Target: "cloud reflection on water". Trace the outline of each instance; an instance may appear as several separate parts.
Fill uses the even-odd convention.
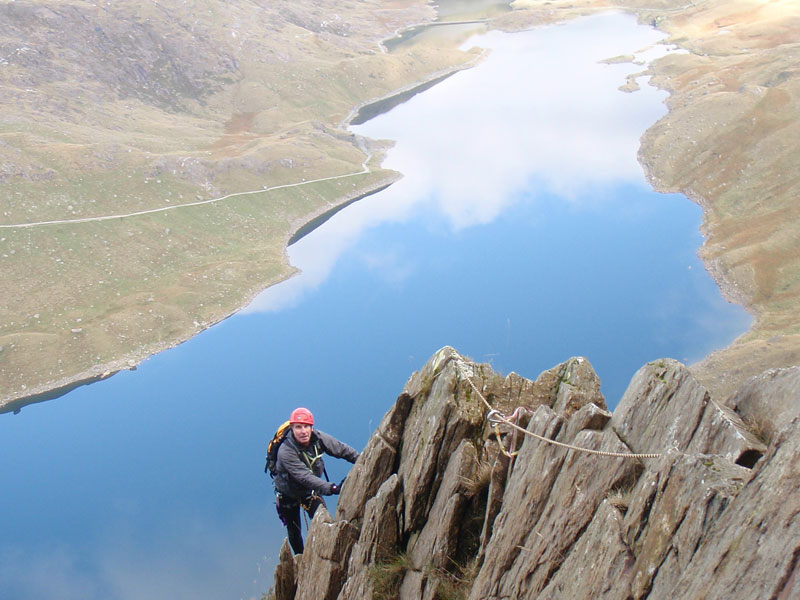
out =
[[[263,557],[265,566],[242,562],[242,556],[253,557],[263,552],[265,535],[263,528],[254,524],[263,522],[263,509],[259,505],[258,510],[229,516],[221,515],[212,523],[205,515],[179,516],[177,520],[160,523],[157,531],[134,531],[128,523],[110,532],[113,536],[91,547],[91,553],[85,554],[72,546],[61,545],[0,551],[0,581],[6,586],[0,596],[6,598],[77,600],[108,598],[123,600],[182,598],[229,598],[231,593],[230,582],[240,582],[241,591],[239,598],[259,598],[271,584],[272,572],[278,557]],[[87,564],[97,565],[97,572],[87,572]],[[281,528],[273,536],[280,537]]]
[[[533,31],[511,34],[494,32],[471,39],[464,47],[478,46],[490,50],[480,66],[459,73],[404,104],[352,130],[367,137],[398,140],[383,164],[404,174],[404,179],[382,192],[349,207],[288,249],[291,261],[302,273],[261,293],[245,311],[275,311],[291,306],[326,280],[341,253],[355,244],[364,229],[388,222],[404,221],[423,212],[428,219],[443,218],[452,230],[489,223],[521,197],[552,194],[577,207],[600,202],[603,187],[628,182],[646,183],[637,158],[639,139],[645,129],[665,113],[665,93],[646,85],[634,93],[621,92],[627,77],[645,69],[641,64],[666,53],[668,48],[657,44],[664,34],[636,23],[632,17],[611,13]],[[638,65],[630,62],[607,64],[598,61],[635,53]]]

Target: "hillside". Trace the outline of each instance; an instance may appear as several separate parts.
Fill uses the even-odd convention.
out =
[[[692,368],[705,386],[725,397],[747,379],[769,368],[800,364],[800,210],[800,173],[796,167],[800,160],[800,37],[800,5],[793,2],[760,2],[739,0],[727,2],[697,2],[677,11],[639,13],[670,34],[670,41],[689,51],[685,54],[674,54],[656,63],[652,83],[669,91],[669,114],[644,134],[639,156],[656,190],[682,192],[703,207],[705,243],[699,254],[728,299],[746,307],[756,319],[753,328],[733,344]]]
[[[421,44],[387,53],[379,43],[409,25],[434,20],[435,9],[419,0],[312,1],[218,1],[104,2],[31,0],[0,4],[0,196],[0,259],[4,276],[0,285],[0,410],[7,411],[63,393],[73,385],[132,367],[153,353],[178,344],[238,310],[262,289],[291,275],[284,248],[294,232],[317,215],[394,181],[400,174],[380,169],[381,147],[351,135],[344,126],[356,107],[473,64],[479,54]],[[798,43],[800,8],[794,2],[743,0],[694,2],[679,6],[663,0],[619,0],[563,2],[517,0],[511,12],[490,13],[489,28],[522,29],[611,8],[628,9],[669,34],[669,42],[688,51],[669,55],[652,66],[653,83],[670,91],[669,114],[645,134],[639,156],[656,190],[682,192],[704,207],[706,241],[700,254],[724,292],[757,317],[752,331],[694,368],[702,383],[724,395],[764,368],[800,364],[800,267],[798,263]]]
[[[749,381],[726,403],[712,397],[682,364],[667,359],[641,367],[613,415],[606,411],[597,376],[586,359],[576,357],[530,381],[513,373],[505,378],[445,347],[411,378],[376,430],[344,483],[334,521],[323,508],[313,517],[304,554],[293,557],[285,541],[270,597],[279,600],[343,599],[456,600],[688,598],[794,598],[800,596],[800,526],[796,456],[800,448],[800,422],[795,394],[800,387],[800,368],[773,370]]]
[[[6,409],[30,402],[29,396],[131,366],[151,354],[186,339],[235,312],[260,290],[291,275],[284,246],[296,229],[322,211],[387,184],[399,175],[379,169],[380,148],[371,148],[338,126],[358,105],[471,61],[475,57],[456,51],[387,54],[379,51],[379,41],[405,25],[433,18],[433,11],[419,2],[158,2],[40,2],[8,2],[0,5],[0,80],[3,90],[0,123],[0,255],[4,276],[0,285],[0,368],[3,382],[0,405],[21,399]]]
[[[682,49],[657,61],[646,72],[652,76],[650,83],[669,92],[668,113],[643,135],[639,156],[654,190],[682,193],[701,206],[704,213],[703,233],[706,239],[699,255],[727,298],[745,307],[756,319],[749,333],[691,368],[707,387],[725,397],[744,381],[768,368],[800,365],[800,205],[800,175],[796,166],[800,160],[800,69],[800,38],[800,6],[796,2],[747,0],[714,0],[680,3],[663,0],[623,0],[559,3],[518,0],[512,6],[523,10],[506,16],[510,29],[537,23],[536,9],[560,7],[570,11],[588,11],[613,7],[635,12],[641,20],[669,34],[665,42]]]

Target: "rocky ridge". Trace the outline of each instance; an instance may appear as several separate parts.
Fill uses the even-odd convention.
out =
[[[587,359],[573,358],[530,381],[513,373],[505,378],[445,347],[413,375],[367,445],[344,485],[335,518],[320,509],[312,522],[305,553],[294,558],[284,542],[271,596],[280,600],[387,599],[646,598],[733,598],[800,598],[798,562],[800,555],[800,479],[795,458],[800,450],[800,367],[771,370],[751,380],[723,403],[711,397],[684,365],[668,359],[648,363],[637,372],[613,415],[606,409],[598,378]],[[593,452],[580,451],[547,443],[531,434]],[[510,420],[526,430],[525,435],[508,424]],[[633,459],[630,454],[656,455]]]

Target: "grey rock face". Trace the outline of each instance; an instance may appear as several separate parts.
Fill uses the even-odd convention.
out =
[[[641,453],[661,452],[671,448],[686,450],[700,422],[710,396],[685,367],[676,361],[667,359],[647,364],[636,373],[615,411],[611,420],[611,427],[625,444],[634,452]]]
[[[285,539],[280,551],[279,562],[274,575],[274,590],[276,598],[294,598],[297,586],[297,579],[295,571],[295,566],[288,540],[289,539]]]
[[[275,597],[282,600],[467,598],[471,600],[586,598],[800,598],[800,466],[800,417],[796,417],[800,369],[769,373],[749,383],[726,404],[715,401],[682,364],[667,359],[645,365],[635,376],[613,416],[606,410],[596,375],[586,359],[572,359],[531,381],[514,374],[504,378],[444,347],[412,377],[372,437],[345,485],[335,520],[321,509],[313,521],[305,554],[293,558],[285,546],[275,577]],[[773,432],[768,444],[751,430],[754,414]],[[528,433],[488,416],[488,404]],[[657,453],[657,458],[630,458],[630,453]]]
[[[673,587],[675,597],[719,599],[732,597],[733,589],[737,598],[772,598],[781,599],[800,598],[800,517],[800,467],[797,460],[800,455],[800,419],[796,418],[779,430],[766,455],[757,465],[737,494],[729,499],[729,504],[710,525],[710,530],[699,546],[694,558]]]
[[[766,437],[773,435],[785,424],[800,415],[800,365],[791,368],[771,369],[749,380],[725,403],[741,415],[742,419],[758,430]]]
[[[325,600],[333,600],[338,597],[339,591],[344,584],[350,552],[358,537],[358,530],[348,522],[341,520],[334,522],[324,507],[320,507],[314,515],[308,535],[308,542],[301,558],[298,562],[296,598],[315,598]],[[313,557],[313,560],[304,560],[306,556]]]

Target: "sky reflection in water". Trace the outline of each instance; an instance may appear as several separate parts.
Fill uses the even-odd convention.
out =
[[[345,214],[330,220],[324,228],[300,240],[289,249],[291,261],[303,274],[260,295],[246,311],[277,310],[292,304],[327,278],[339,255],[358,240],[363,230],[388,222],[405,222],[424,213],[427,220],[444,219],[452,230],[489,223],[524,194],[527,202],[539,196],[556,196],[577,210],[600,203],[618,184],[646,185],[637,154],[641,133],[667,111],[663,103],[667,94],[645,84],[636,93],[623,93],[618,89],[628,75],[645,69],[629,63],[601,64],[598,60],[636,53],[636,61],[649,60],[666,52],[665,46],[655,45],[664,36],[651,28],[630,26],[633,18],[606,15],[537,31],[535,35],[491,33],[471,39],[465,47],[478,46],[490,50],[480,68],[461,72],[410,101],[352,130],[369,138],[399,140],[383,164],[404,174],[405,178],[377,196],[348,208]],[[402,273],[402,257],[393,257],[394,267]]]

